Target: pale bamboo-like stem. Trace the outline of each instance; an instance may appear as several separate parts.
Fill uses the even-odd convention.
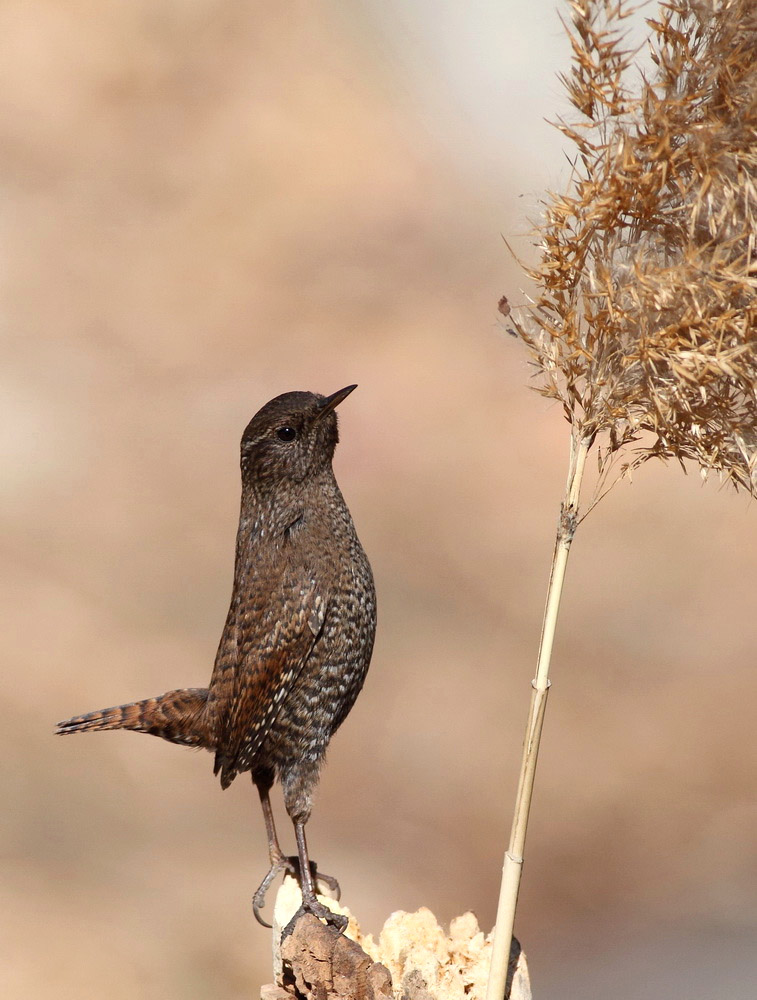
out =
[[[534,779],[550,681],[549,672],[552,650],[568,556],[577,525],[580,489],[587,455],[593,441],[593,435],[580,438],[574,426],[571,436],[571,455],[565,496],[562,502],[551,569],[540,643],[536,675],[532,682],[532,692],[522,756],[521,766],[509,846],[504,859],[500,892],[492,950],[492,960],[487,989],[487,1000],[504,1000],[505,991],[528,821],[533,792]]]

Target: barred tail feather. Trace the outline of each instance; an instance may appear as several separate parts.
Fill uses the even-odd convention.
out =
[[[55,734],[64,735],[80,732],[124,729],[151,734],[180,745],[215,749],[215,743],[204,715],[209,690],[202,689],[182,689],[168,692],[159,697],[105,709],[74,717],[58,724]]]

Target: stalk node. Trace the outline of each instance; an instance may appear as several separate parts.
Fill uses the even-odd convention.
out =
[[[540,687],[539,684],[539,679],[536,677],[531,680],[531,685],[534,690],[545,690],[549,689],[552,685],[552,680],[548,678],[546,680]]]

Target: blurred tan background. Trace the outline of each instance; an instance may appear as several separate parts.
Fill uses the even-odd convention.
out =
[[[55,740],[53,723],[78,712],[208,681],[230,591],[238,502],[238,437],[253,411],[279,391],[361,385],[342,410],[336,471],[375,570],[380,602],[379,636],[367,687],[331,749],[310,831],[313,855],[342,882],[345,901],[375,931],[392,909],[429,905],[443,921],[471,907],[488,929],[493,919],[566,455],[566,428],[559,410],[527,390],[527,356],[496,315],[499,294],[518,300],[521,278],[500,237],[531,253],[525,233],[540,193],[566,173],[559,136],[543,121],[566,109],[554,73],[566,66],[567,48],[551,3],[290,2],[139,0],[98,3],[6,0],[0,9],[2,117],[2,394],[5,652],[2,697],[0,992],[12,998],[248,1000],[269,977],[269,934],[253,922],[249,899],[268,863],[259,806],[244,776],[222,795],[209,757],[125,733]],[[649,467],[612,493],[581,528],[570,567],[518,921],[539,998],[753,998],[757,964],[755,509],[743,498],[670,468]]]

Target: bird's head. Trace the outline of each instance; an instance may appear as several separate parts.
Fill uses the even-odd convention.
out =
[[[244,431],[241,443],[241,464],[244,479],[261,485],[274,484],[281,481],[300,482],[330,466],[338,439],[336,408],[357,386],[350,385],[328,396],[309,392],[295,391],[279,395],[264,405],[254,416]]]

